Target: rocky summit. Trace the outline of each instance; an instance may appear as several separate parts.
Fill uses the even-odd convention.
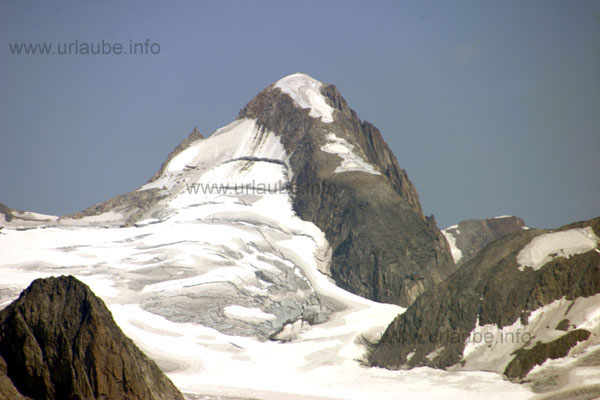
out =
[[[62,276],[57,278],[37,279],[15,301],[0,312],[0,397],[7,400],[25,398],[50,400],[75,399],[98,399],[183,400],[183,396],[153,362],[144,355],[122,332],[101,300],[95,296],[87,286],[71,276]]]
[[[324,232],[332,250],[332,259],[328,271],[339,286],[359,295],[373,300],[407,306],[422,292],[448,275],[455,268],[448,247],[433,218],[424,217],[416,189],[383,139],[378,129],[369,122],[360,120],[357,115],[348,105],[335,86],[322,84],[303,74],[296,74],[281,80],[264,90],[241,111],[240,118],[255,118],[260,126],[278,133],[289,157],[289,164],[293,172],[291,184],[299,189],[293,199],[294,209],[302,219],[312,222]],[[331,118],[312,118],[308,109],[298,107],[294,101],[307,85],[312,85],[324,96]]]

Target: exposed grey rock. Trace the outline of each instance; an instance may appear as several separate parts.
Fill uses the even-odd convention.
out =
[[[123,221],[118,222],[124,226],[130,226],[141,219],[142,216],[162,199],[167,195],[157,188],[133,191],[114,197],[104,202],[93,205],[80,212],[61,217],[61,219],[78,219],[89,216],[94,216],[109,212],[114,212],[121,213],[127,218]]]

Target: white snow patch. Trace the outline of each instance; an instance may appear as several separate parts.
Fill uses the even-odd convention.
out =
[[[22,211],[13,211],[13,217],[27,220],[38,221],[55,221],[59,218],[57,216],[38,213],[34,212],[26,211],[20,212]]]
[[[237,305],[232,305],[224,307],[224,314],[229,318],[253,322],[264,320],[265,321],[271,320],[275,320],[276,316],[270,313],[266,313],[259,308],[249,308]]]
[[[547,233],[536,237],[526,246],[520,251],[517,257],[517,261],[520,266],[519,268],[522,272],[526,266],[537,270],[556,257],[568,257],[596,249],[600,240],[595,234],[591,227],[586,227],[557,232]]]
[[[281,332],[278,333],[274,338],[278,340],[285,341],[289,341],[297,337],[300,333],[307,325],[309,324],[299,319],[292,323],[289,323],[284,326]]]
[[[333,122],[333,108],[327,104],[325,97],[321,94],[320,90],[322,83],[311,77],[305,74],[297,73],[285,77],[275,83],[275,87],[280,89],[285,93],[289,95],[300,108],[310,108],[310,116],[314,118],[321,118],[321,122],[329,123]]]
[[[167,172],[170,172],[182,170],[188,164],[192,162],[198,151],[198,148],[192,144],[190,146],[179,153],[171,159],[166,168]]]
[[[250,279],[254,277],[253,271],[246,268],[234,267],[222,267],[194,277],[188,278],[171,280],[150,285],[145,286],[140,293],[145,294],[158,292],[162,293],[190,287],[199,286],[203,284],[221,282],[229,282],[240,283],[245,282],[245,278]]]
[[[426,358],[430,361],[432,361],[442,353],[445,348],[444,346],[436,348],[434,351],[433,351],[426,355]]]
[[[364,159],[353,152],[354,146],[344,139],[337,137],[335,134],[331,133],[327,137],[327,143],[321,147],[321,150],[328,153],[337,155],[342,158],[341,165],[336,168],[334,172],[338,173],[355,171],[364,172],[376,175],[381,175],[371,164],[367,163]]]
[[[532,347],[539,341],[546,343],[563,336],[566,332],[555,329],[558,323],[564,319],[568,319],[570,326],[574,326],[578,329],[585,329],[591,332],[590,340],[580,343],[572,349],[566,357],[558,360],[547,360],[542,366],[536,367],[537,371],[550,365],[562,364],[576,359],[592,347],[593,338],[600,334],[600,294],[584,298],[578,298],[573,301],[563,297],[532,312],[528,319],[528,324],[524,326],[519,318],[511,325],[500,329],[494,324],[488,324],[481,326],[478,319],[475,328],[466,339],[463,354],[464,366],[455,368],[466,370],[486,370],[502,373],[506,367],[514,357],[513,351],[524,347],[528,349]]]
[[[288,158],[284,148],[277,135],[260,128],[254,119],[243,118],[235,121],[217,130],[207,138],[193,142],[170,161],[162,175],[156,180],[141,187],[138,191],[156,188],[166,189],[169,194],[178,191],[184,194],[190,194],[187,190],[190,186],[200,182],[212,185],[226,185],[234,179],[239,182],[242,177],[247,178],[240,167],[242,160],[236,164],[235,160],[250,157],[257,159],[277,160],[286,165]],[[179,200],[184,197],[196,204],[200,196],[179,196]],[[249,182],[246,178],[243,183],[253,182],[251,176]],[[264,182],[257,179],[257,183]],[[291,173],[288,167],[287,174]]]
[[[445,229],[441,231],[445,237],[450,247],[452,256],[456,264],[462,257],[462,251],[457,247],[456,242],[456,238],[452,232],[448,230],[455,229],[456,234],[460,233],[459,232],[456,225]]]

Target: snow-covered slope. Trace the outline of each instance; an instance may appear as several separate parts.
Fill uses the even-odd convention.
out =
[[[595,234],[590,226],[585,228],[579,228],[558,232],[553,232],[541,235],[532,240],[526,247],[521,250],[517,256],[517,261],[520,266],[520,271],[529,266],[536,271],[557,257],[563,257],[568,258],[576,254],[580,254],[592,250],[600,251],[597,247],[600,240]]]
[[[528,398],[531,392],[502,380],[497,374],[480,372],[446,372],[423,368],[407,371],[390,371],[361,365],[366,342],[375,342],[392,319],[404,310],[400,307],[366,300],[337,287],[326,274],[332,252],[323,232],[313,224],[299,218],[293,210],[289,186],[293,173],[281,137],[245,117],[220,129],[207,138],[195,140],[170,159],[158,177],[135,191],[99,209],[98,213],[59,218],[37,218],[35,225],[5,225],[0,231],[0,302],[3,307],[35,278],[70,273],[90,286],[107,304],[119,326],[147,354],[156,361],[182,391],[268,398],[286,398],[277,392],[336,399],[397,399],[400,392],[412,398],[480,398],[484,392],[486,398]],[[326,123],[334,120],[327,101],[319,92],[320,83],[307,76],[295,74],[276,83],[300,107],[311,108],[310,116]],[[351,156],[337,148],[325,148],[341,155],[344,173],[377,174],[377,170],[357,155]],[[343,149],[353,150],[349,143]]]

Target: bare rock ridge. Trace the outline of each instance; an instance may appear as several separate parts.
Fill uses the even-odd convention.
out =
[[[111,314],[102,301],[94,295],[88,287],[73,277],[62,276],[57,278],[37,279],[25,290],[18,299],[0,312],[0,398],[7,399],[31,398],[36,399],[98,399],[183,400],[183,396],[157,366],[140,351],[122,332],[112,318]]]
[[[439,282],[453,271],[455,266],[446,241],[432,217],[424,217],[415,188],[376,128],[372,124],[360,120],[333,85],[322,85],[320,90],[333,109],[333,122],[327,123],[309,115],[309,110],[298,107],[292,98],[272,84],[256,96],[240,113],[239,118],[255,118],[262,127],[278,134],[290,158],[289,162],[293,172],[292,184],[299,189],[293,198],[294,209],[302,219],[313,222],[324,232],[332,248],[331,275],[339,286],[354,293],[373,300],[408,306],[424,290]],[[336,167],[340,165],[340,156],[322,150],[330,140],[350,144],[354,153],[375,168],[376,173],[354,172],[338,172]],[[329,188],[322,191],[314,188]]]
[[[568,225],[553,231],[534,229],[517,231],[492,242],[474,257],[462,265],[454,274],[419,297],[406,311],[392,322],[370,355],[370,364],[394,369],[419,366],[496,371],[512,379],[524,379],[534,366],[543,364],[547,359],[565,357],[573,347],[582,344],[591,346],[600,342],[597,324],[585,320],[586,310],[593,309],[600,293],[600,254],[597,237],[600,233],[600,218]],[[575,252],[566,256],[552,250],[542,265],[524,266],[518,261],[523,252],[536,243],[541,246],[542,241],[533,241],[543,235],[563,234],[567,232],[579,234],[586,240],[595,240],[595,247]],[[485,332],[495,332],[492,343],[466,350],[466,343],[476,328],[485,326],[496,327]],[[514,331],[528,334],[528,340],[498,343],[501,328],[514,326]],[[562,248],[569,245],[566,236],[546,236],[546,242]],[[551,304],[553,312],[537,312],[535,324],[531,325],[532,312]],[[545,248],[539,247],[530,251],[539,254]],[[575,318],[584,318],[579,322],[573,322]]]

